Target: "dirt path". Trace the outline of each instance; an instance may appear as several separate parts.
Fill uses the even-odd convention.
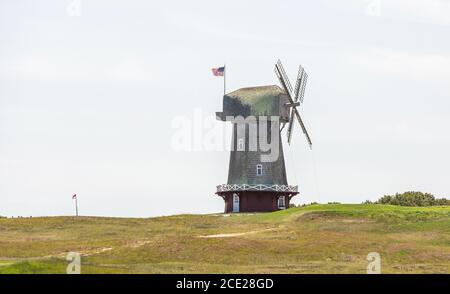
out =
[[[81,256],[89,256],[113,250],[115,248],[111,247],[99,247],[101,248],[96,248],[76,251],[78,254],[79,252]],[[126,244],[124,246],[120,246],[118,247],[133,248],[138,248],[145,245],[150,243],[152,241],[148,240],[139,240],[135,241],[131,241]],[[24,258],[24,260],[36,259],[47,258],[55,258],[53,257],[61,258],[65,258],[69,252],[63,252],[56,254],[48,255],[41,257]]]
[[[236,233],[218,234],[209,235],[197,236],[197,238],[222,238],[237,237],[242,236],[259,233],[262,232],[272,231],[276,229],[274,228],[268,228],[270,229],[258,230],[250,231],[246,232]]]

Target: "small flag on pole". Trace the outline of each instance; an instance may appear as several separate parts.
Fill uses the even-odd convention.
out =
[[[224,96],[226,92],[226,79],[225,68],[225,64],[223,67],[213,68],[212,67],[212,72],[214,76],[222,76],[225,78],[223,79],[224,85]]]
[[[225,71],[225,67],[219,67],[217,68],[212,68],[213,75],[216,76],[224,76]]]
[[[76,211],[74,212],[76,212],[76,216],[78,216],[78,207],[77,196],[75,193],[72,197],[72,200],[75,200],[75,207]]]

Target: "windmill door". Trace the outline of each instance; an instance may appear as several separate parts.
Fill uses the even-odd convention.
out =
[[[238,194],[233,194],[233,212],[239,212],[240,200],[240,196],[239,198]]]

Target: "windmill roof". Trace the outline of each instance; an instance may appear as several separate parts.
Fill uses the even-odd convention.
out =
[[[253,105],[259,102],[258,101],[267,99],[268,98],[273,98],[277,97],[281,94],[285,93],[279,86],[275,85],[270,85],[266,86],[261,86],[241,88],[225,95],[229,97],[240,100],[242,104]]]
[[[280,106],[287,102],[287,98],[285,93],[279,86],[273,85],[269,85],[267,86],[247,87],[236,90],[225,95],[223,101],[223,112],[219,115],[224,116],[239,116],[247,117],[251,115],[254,116],[278,116],[283,115],[284,108]]]

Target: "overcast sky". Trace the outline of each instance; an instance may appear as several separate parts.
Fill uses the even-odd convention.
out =
[[[213,76],[210,69],[227,63],[227,91],[250,86],[278,84],[273,69],[276,59],[281,58],[293,84],[298,64],[302,64],[310,74],[304,101],[300,110],[314,143],[312,152],[297,125],[291,147],[284,146],[289,184],[299,185],[300,195],[294,198],[296,203],[329,202],[359,203],[367,199],[374,200],[385,194],[414,190],[431,192],[440,197],[450,196],[450,0],[330,1],[134,1],[68,0],[16,1],[0,0],[0,215],[68,215],[74,212],[71,195],[79,194],[80,214],[88,215],[141,217],[183,213],[210,213],[223,211],[223,199],[214,195],[216,185],[226,183],[229,155],[226,150],[175,150],[172,143],[177,119],[183,117],[194,124],[195,116],[207,117],[222,109],[223,78]],[[225,122],[215,121],[206,125],[203,131],[224,127]]]

